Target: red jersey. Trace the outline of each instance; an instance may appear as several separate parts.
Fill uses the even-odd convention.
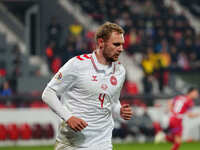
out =
[[[184,114],[190,110],[194,104],[192,99],[188,98],[187,96],[181,95],[180,96],[176,96],[172,101],[172,107],[171,112],[172,114],[169,121],[169,125],[170,131],[173,136],[176,135],[182,136],[183,127],[182,122]]]
[[[181,119],[183,115],[192,108],[194,104],[192,99],[188,98],[187,96],[181,95],[180,96],[176,96],[172,101],[172,108],[171,113],[172,111],[172,116],[174,116],[175,118],[175,116],[179,118],[180,117]]]

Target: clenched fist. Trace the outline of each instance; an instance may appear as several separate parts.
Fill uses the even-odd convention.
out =
[[[66,122],[70,128],[77,132],[78,131],[80,131],[87,127],[88,125],[85,121],[81,119],[74,116],[73,116],[69,118]]]
[[[130,120],[133,114],[133,112],[129,104],[124,104],[121,106],[120,113],[121,118],[123,118],[125,120]]]

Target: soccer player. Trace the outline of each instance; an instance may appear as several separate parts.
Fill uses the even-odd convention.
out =
[[[113,128],[114,124],[111,111],[113,112],[125,120],[130,120],[133,113],[131,107],[127,104],[121,105],[119,101],[120,92],[124,82],[125,76],[125,69],[118,61],[118,57],[123,50],[124,38],[124,32],[122,28],[116,24],[107,22],[99,27],[96,34],[97,49],[91,54],[84,54],[71,59],[59,70],[48,84],[43,92],[42,97],[43,101],[49,105],[49,106],[61,119],[55,146],[55,150],[112,150],[112,145],[111,141]]]
[[[169,125],[168,129],[169,129],[168,133],[165,137],[165,139],[169,142],[173,143],[171,150],[178,150],[181,144],[182,139],[182,135],[183,127],[182,123],[184,116],[188,116],[188,117],[192,118],[200,116],[200,114],[198,113],[191,112],[190,110],[193,106],[194,104],[193,100],[195,100],[199,97],[199,93],[197,88],[192,87],[192,88],[189,89],[186,95],[181,95],[177,96],[170,101],[169,103],[169,107],[171,114],[169,121]]]

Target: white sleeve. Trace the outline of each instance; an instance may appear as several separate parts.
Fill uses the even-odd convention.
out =
[[[47,86],[54,90],[55,90],[57,95],[60,96],[66,91],[71,88],[76,81],[78,74],[77,70],[78,70],[74,65],[75,61],[74,61],[75,59],[73,58],[69,60],[64,66],[60,68],[58,72],[56,73],[52,79],[48,84]]]
[[[65,91],[66,91],[73,86],[73,85],[76,81],[77,75],[77,70],[78,69],[74,68],[74,59],[72,58],[61,68],[59,70],[54,76],[48,84],[43,92],[42,96],[42,100],[60,117],[66,121],[72,116],[71,112],[63,105],[59,99],[59,97],[63,95]]]
[[[120,118],[120,113],[121,105],[119,100],[116,101],[118,102],[113,103],[112,109],[113,117],[116,118]]]
[[[121,90],[123,86],[125,79],[125,70],[123,67],[122,71],[123,69],[122,73],[124,74],[122,79],[121,80],[121,85],[118,91],[113,98],[112,97],[114,104],[113,102],[112,109],[113,117],[117,118],[121,118],[120,114],[121,104],[119,100],[121,92]]]
[[[113,99],[112,110],[114,118],[115,117],[120,117],[120,114],[121,104],[119,100],[121,91],[121,87],[116,94],[115,92],[115,94],[112,99]]]
[[[44,91],[43,90],[42,99],[47,105],[48,103],[48,105],[51,109],[53,111],[61,118],[66,121],[72,116],[71,112],[63,105],[62,104],[58,98],[55,91],[49,87],[46,87]]]

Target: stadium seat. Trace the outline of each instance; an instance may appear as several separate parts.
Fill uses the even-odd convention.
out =
[[[133,94],[134,95],[139,93],[139,91],[136,83],[129,81],[128,80],[125,84],[127,91],[129,94]]]
[[[37,123],[38,124],[34,124],[32,127],[32,138],[35,139],[39,139],[43,138],[43,133],[44,135],[43,129],[41,125]]]
[[[7,139],[7,131],[5,126],[6,125],[0,124],[0,141],[3,141]]]
[[[6,70],[1,68],[0,69],[0,77],[5,77],[6,75]]]
[[[0,109],[4,109],[7,108],[5,104],[0,103]]]
[[[22,124],[19,126],[20,135],[20,138],[24,140],[28,140],[31,139],[32,135],[32,131],[30,126],[26,123]]]
[[[0,60],[0,77],[5,77],[6,73],[6,65],[5,61]]]
[[[43,105],[41,100],[35,100],[30,104],[30,108],[41,108]]]
[[[17,107],[14,103],[9,103],[8,105],[7,103],[7,108],[9,108],[13,109]]]
[[[49,139],[53,138],[54,136],[54,130],[52,124],[48,123],[50,124],[45,124],[43,127],[44,134],[44,138]]]
[[[7,127],[8,137],[9,139],[14,141],[18,140],[19,136],[19,130],[16,124],[14,123],[10,123],[12,124],[8,124]]]

